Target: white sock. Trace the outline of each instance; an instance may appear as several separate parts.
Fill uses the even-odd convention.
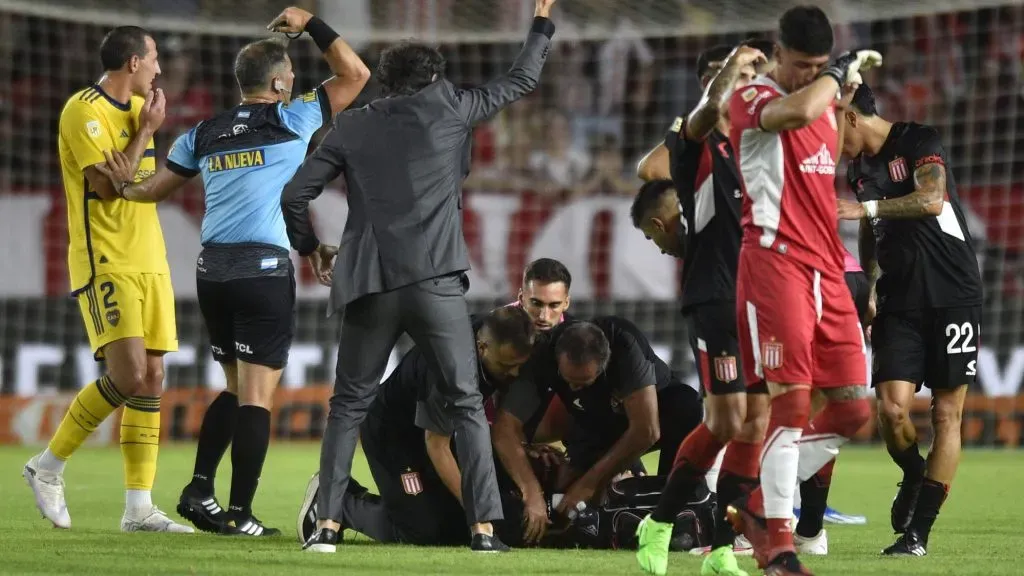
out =
[[[797,483],[797,475],[800,456],[799,441],[803,431],[799,428],[778,427],[765,442],[765,450],[762,454],[760,478],[764,501],[765,518],[792,519],[794,494]]]
[[[45,471],[57,474],[62,474],[66,464],[66,460],[61,459],[51,452],[49,448],[46,448],[40,455],[38,461],[38,467]]]
[[[841,446],[848,442],[848,438],[834,434],[821,434],[809,433],[802,436],[799,441],[799,460],[797,482],[802,482],[812,477],[826,464],[837,456]]]
[[[726,448],[723,448],[718,454],[715,461],[705,476],[707,485],[710,491],[715,492],[717,491],[717,484],[725,454]]]
[[[126,490],[126,510],[130,512],[148,512],[153,506],[151,495],[151,491],[147,490]]]

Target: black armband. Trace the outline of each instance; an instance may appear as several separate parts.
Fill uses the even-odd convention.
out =
[[[550,40],[555,30],[553,22],[547,18],[538,16],[533,19],[530,31],[532,33],[539,33],[544,35]]]
[[[326,52],[334,41],[341,36],[326,23],[317,16],[313,16],[305,26],[305,31],[313,40],[322,52]]]

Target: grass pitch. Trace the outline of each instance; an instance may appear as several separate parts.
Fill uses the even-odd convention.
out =
[[[521,574],[640,575],[633,554],[627,551],[572,551],[518,550],[506,555],[473,555],[466,549],[423,548],[376,544],[349,531],[345,535],[346,542],[335,555],[302,554],[294,533],[295,517],[306,482],[318,464],[318,446],[312,443],[272,444],[255,504],[256,514],[269,525],[283,529],[283,538],[252,539],[228,538],[212,535],[122,534],[118,531],[123,502],[121,456],[117,448],[84,448],[70,461],[66,474],[67,500],[74,524],[71,531],[56,530],[40,517],[20,470],[35,449],[0,446],[0,574],[101,574],[106,575],[183,574]],[[1017,451],[967,451],[951,495],[938,520],[927,558],[899,560],[880,558],[877,552],[893,540],[888,524],[888,510],[899,472],[881,449],[850,448],[842,452],[836,471],[830,503],[844,512],[866,514],[868,526],[828,526],[830,556],[804,559],[818,575],[987,575],[1024,573],[1022,516],[1024,504],[1018,489],[1024,478],[1024,457]],[[154,500],[173,517],[179,491],[191,475],[194,445],[163,445]],[[700,559],[673,553],[668,574],[699,574]],[[367,485],[373,485],[364,460],[358,453],[354,476]],[[226,500],[230,467],[226,461],[218,481],[218,493]],[[740,562],[751,574],[759,573],[749,558]]]

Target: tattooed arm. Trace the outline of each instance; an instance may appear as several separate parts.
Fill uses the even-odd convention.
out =
[[[941,215],[946,194],[946,183],[945,166],[939,162],[929,162],[921,165],[914,172],[915,191],[903,197],[878,201],[878,207],[877,218],[908,219]]]
[[[860,261],[861,265],[868,277],[871,286],[873,287],[880,274],[876,253],[876,241],[869,218],[864,218],[860,220],[858,244]]]
[[[705,140],[719,122],[723,112],[728,109],[730,96],[744,68],[767,60],[765,55],[758,50],[749,46],[741,46],[732,52],[707,88],[701,100],[685,121],[685,135],[688,140],[697,142]]]

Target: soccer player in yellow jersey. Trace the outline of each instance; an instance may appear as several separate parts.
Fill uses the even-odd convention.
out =
[[[131,161],[137,180],[156,172],[153,136],[164,119],[165,103],[162,91],[151,88],[160,71],[156,43],[146,30],[126,25],[109,31],[99,49],[105,75],[95,84],[69,97],[59,121],[59,153],[67,202],[70,243],[68,261],[72,289],[79,302],[90,344],[97,359],[106,361],[107,373],[78,393],[45,451],[29,459],[23,472],[42,514],[58,528],[70,528],[62,473],[67,460],[105,418],[124,405],[120,433],[126,489],[126,506],[121,522],[121,531],[193,532],[192,528],[173,522],[152,503],[151,492],[156,470],[160,427],[160,398],[164,373],[163,354],[177,350],[174,301],[163,237],[155,205],[123,201],[111,180],[95,168],[105,162],[104,151],[121,150]]]

